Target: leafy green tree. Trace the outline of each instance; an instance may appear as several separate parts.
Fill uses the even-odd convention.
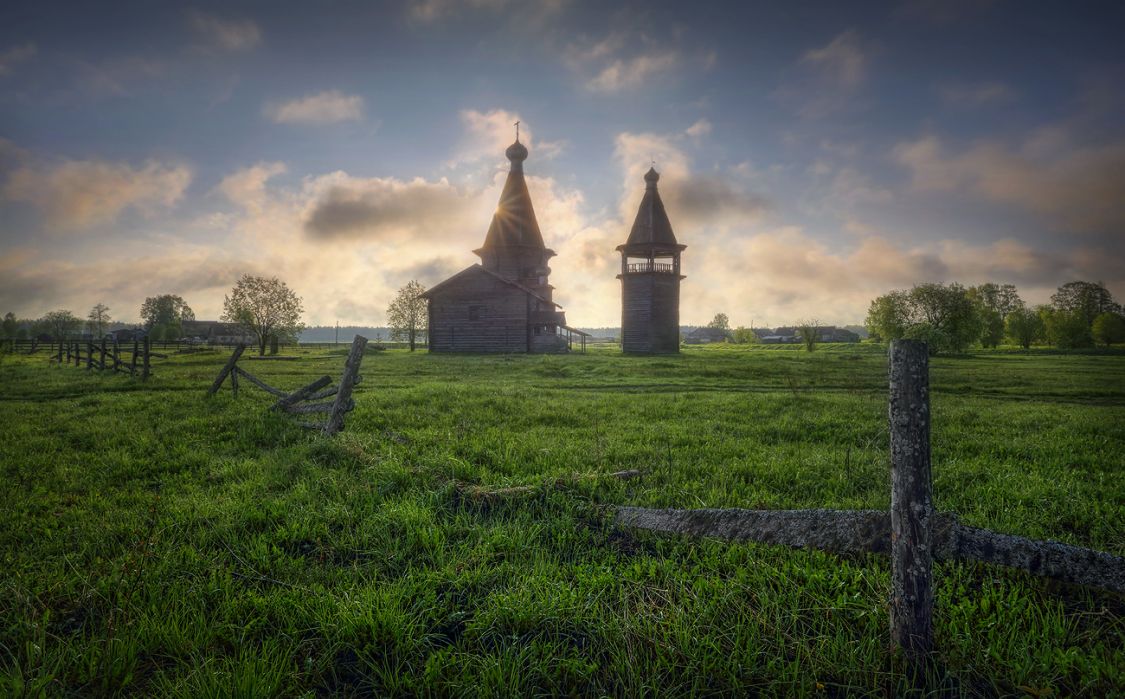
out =
[[[87,326],[91,335],[95,338],[100,338],[104,336],[111,318],[108,307],[101,303],[97,303],[89,312],[87,322]]]
[[[165,294],[146,298],[140,310],[140,314],[145,329],[153,339],[176,339],[182,336],[182,322],[195,320],[195,315],[193,311],[180,296],[171,294]]]
[[[893,291],[885,295],[877,297],[871,302],[865,323],[869,336],[877,340],[886,341],[903,338],[907,327],[912,323],[912,310],[908,291]]]
[[[797,326],[797,334],[805,348],[809,353],[815,350],[819,340],[819,322],[815,320],[804,321]]]
[[[1031,344],[1042,336],[1043,326],[1040,315],[1037,311],[1022,307],[1009,313],[1005,321],[1005,332],[1008,337],[1025,349],[1030,348]]]
[[[759,340],[757,335],[750,329],[741,326],[732,331],[732,338],[735,343],[740,344],[757,344]]]
[[[1040,314],[1044,329],[1045,336],[1050,343],[1061,349],[1070,349],[1088,347],[1093,346],[1093,339],[1090,328],[1081,310],[1070,311],[1049,307],[1041,307]]]
[[[9,312],[4,315],[2,323],[2,330],[4,338],[14,338],[19,327],[19,325],[16,317],[13,312]]]
[[[301,299],[282,281],[275,277],[271,278],[254,276],[246,274],[239,279],[229,295],[225,296],[222,320],[239,324],[256,337],[260,356],[264,356],[270,336],[295,337],[303,326],[300,320],[303,309]]]
[[[711,321],[707,324],[707,328],[711,328],[725,330],[729,330],[729,319],[726,313],[717,313]]]
[[[427,300],[421,296],[427,289],[416,280],[412,280],[399,289],[387,310],[387,320],[390,327],[392,339],[399,341],[406,340],[409,344],[409,348],[411,352],[415,351],[417,338],[427,330],[428,320]]]
[[[1125,318],[1120,314],[1106,311],[1095,318],[1092,328],[1092,336],[1095,341],[1101,343],[1107,347],[1113,344],[1125,342]]]
[[[1003,340],[1005,331],[1005,320],[1009,314],[1024,306],[1013,284],[998,285],[992,282],[968,288],[967,293],[976,307],[980,326],[980,344],[985,347],[996,347]]]
[[[49,312],[37,321],[37,325],[45,332],[49,332],[56,341],[69,338],[74,335],[81,326],[81,320],[70,311],[63,309]]]
[[[980,332],[980,319],[976,307],[963,286],[954,282],[948,285],[929,283],[914,286],[910,291],[898,291],[876,298],[870,306],[866,324],[872,336],[885,341],[902,338],[926,339],[933,354],[942,351],[962,351],[979,338]]]
[[[1115,302],[1111,294],[1101,282],[1074,281],[1060,286],[1051,298],[1053,306],[1056,310],[1080,314],[1087,327],[1091,328],[1095,319],[1104,312],[1121,313],[1121,305]]]

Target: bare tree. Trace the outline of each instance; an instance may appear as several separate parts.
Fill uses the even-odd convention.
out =
[[[70,338],[81,325],[81,320],[69,310],[56,310],[48,313],[40,319],[37,324],[48,331],[56,341]]]
[[[425,291],[425,287],[414,279],[399,289],[394,299],[387,309],[387,317],[393,339],[398,340],[406,339],[409,343],[410,351],[414,351],[417,337],[427,330],[428,319],[426,299],[421,296]]]
[[[272,336],[294,338],[304,326],[299,319],[303,311],[301,299],[282,281],[275,277],[271,278],[242,275],[229,295],[224,298],[224,310],[222,320],[239,324],[256,337],[260,356],[264,355],[267,344]]]
[[[102,303],[97,303],[90,311],[88,315],[87,326],[91,335],[95,338],[99,338],[104,336],[108,325],[111,319],[109,312],[110,309]]]
[[[810,352],[814,351],[819,341],[820,332],[818,320],[813,319],[800,322],[797,328],[797,333],[805,347],[806,350]]]

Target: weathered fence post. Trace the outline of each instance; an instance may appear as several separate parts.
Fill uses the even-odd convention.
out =
[[[219,389],[226,378],[233,370],[241,355],[246,348],[246,345],[241,343],[236,346],[234,351],[224,367],[207,392],[208,397],[215,394]]]
[[[344,416],[352,406],[351,397],[352,390],[359,379],[358,373],[368,339],[357,334],[353,341],[340,382],[337,394],[327,421],[324,427],[324,433],[328,435],[334,435],[343,428]]]
[[[143,366],[142,381],[147,381],[150,375],[150,350],[151,342],[150,338],[147,334],[143,339]]]
[[[135,377],[136,373],[137,362],[138,346],[138,340],[134,334],[133,348],[131,358],[130,375]]]
[[[106,348],[106,341],[103,336],[100,343],[100,356],[99,361],[101,370],[105,370]]]
[[[114,363],[113,368],[115,372],[122,363],[120,357],[120,346],[118,338],[115,335],[113,343],[113,349]]]
[[[921,659],[933,649],[933,583],[932,579],[934,507],[931,474],[930,443],[930,414],[928,380],[928,347],[923,341],[897,340],[891,343],[889,355],[889,410],[891,461],[891,555],[892,563],[891,638],[911,660]]]

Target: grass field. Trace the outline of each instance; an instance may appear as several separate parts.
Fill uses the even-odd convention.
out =
[[[241,396],[202,397],[227,353],[184,354],[157,363],[151,382],[48,365],[45,354],[4,359],[0,378],[0,695],[129,694],[172,696],[416,695],[898,695],[906,688],[901,660],[888,650],[888,560],[632,533],[613,528],[600,506],[800,508],[889,508],[885,355],[877,345],[826,346],[811,355],[791,349],[700,348],[667,358],[628,358],[603,350],[586,355],[469,357],[369,351],[345,433],[321,438],[266,410],[271,397],[244,384]],[[1125,554],[1125,353],[1073,355],[999,350],[932,362],[934,477],[938,509],[956,511],[967,524]],[[938,564],[935,686],[955,695],[1125,696],[1125,602],[1121,595],[1064,585],[985,565]],[[324,373],[339,377],[346,348],[303,353],[296,362],[246,362],[247,368],[277,387],[295,388]],[[473,486],[499,488],[642,468],[638,480],[583,478],[507,500],[472,498]]]

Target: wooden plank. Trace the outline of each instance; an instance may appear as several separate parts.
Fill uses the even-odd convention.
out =
[[[147,381],[150,375],[150,354],[151,342],[149,337],[147,334],[143,339],[143,362],[142,381]]]
[[[287,406],[286,411],[292,414],[303,414],[321,412],[332,412],[335,407],[335,401],[330,402]],[[353,399],[344,407],[345,413],[354,410],[355,404]]]
[[[214,395],[219,389],[229,373],[233,370],[236,364],[246,347],[244,344],[238,344],[233,352],[231,356],[218,375],[206,394],[208,397]],[[134,354],[134,368],[136,358]]]
[[[312,395],[329,384],[331,380],[330,376],[325,375],[313,382],[289,394],[283,394],[282,398],[271,407],[271,410],[280,410],[287,409],[291,406],[299,402],[306,400]]]
[[[920,658],[929,654],[933,647],[933,550],[932,521],[934,513],[930,451],[930,412],[928,378],[928,345],[917,340],[896,340],[891,343],[889,353],[889,410],[891,469],[891,526],[892,592],[890,612],[892,640],[911,658]]]
[[[351,394],[354,387],[358,382],[359,371],[367,341],[366,337],[355,335],[339,385],[339,389],[335,398],[333,409],[324,427],[324,434],[333,435],[343,429],[345,415],[354,405],[351,400]]]
[[[236,366],[232,370],[232,377],[237,374],[241,376],[260,388],[276,396],[285,397],[290,394],[270,386],[258,378],[252,375],[240,367]]]
[[[960,525],[956,529],[955,556],[960,559],[978,561],[1021,569],[1032,574],[1066,582],[1102,588],[1125,594],[1125,559],[1111,554],[1052,541],[1041,541]]]
[[[305,399],[310,401],[319,400],[333,396],[337,393],[339,389],[338,386],[329,386],[328,388],[313,394]]]
[[[838,554],[872,553],[890,556],[892,548],[891,515],[888,511],[857,510],[770,510],[716,509],[686,510],[619,507],[613,509],[614,518],[620,526],[695,537],[712,537],[730,541],[748,541],[801,548],[810,548]],[[962,525],[954,513],[936,513],[933,517],[933,558],[938,561],[953,560],[982,562],[1014,568],[1042,577],[1125,593],[1125,558],[1099,551],[1052,541],[1040,541]]]

